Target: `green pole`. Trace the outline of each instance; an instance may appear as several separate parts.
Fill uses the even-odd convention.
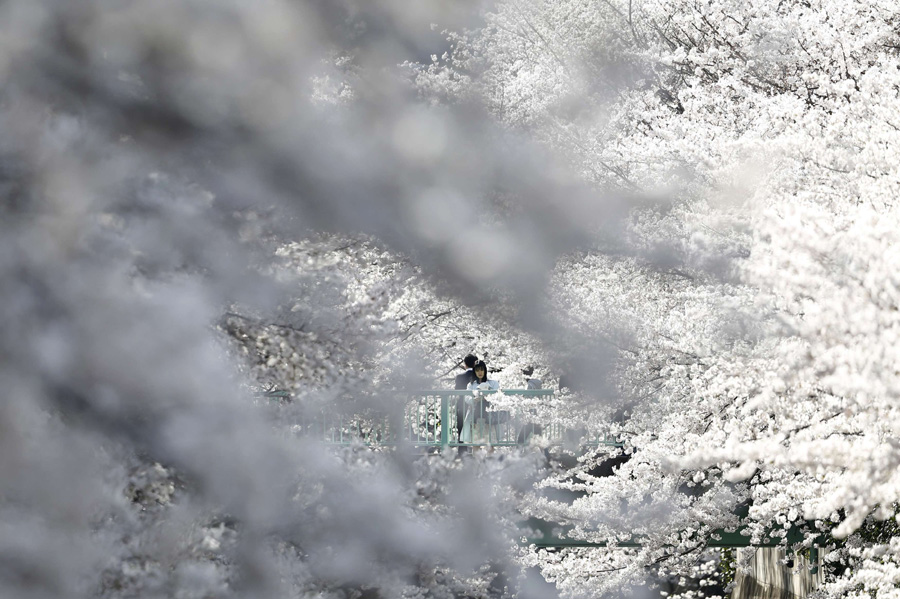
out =
[[[441,427],[441,443],[442,451],[446,451],[449,447],[450,437],[449,406],[449,397],[445,394],[441,394],[441,415],[440,419]]]

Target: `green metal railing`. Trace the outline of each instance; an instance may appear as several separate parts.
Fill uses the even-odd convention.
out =
[[[429,440],[444,449],[451,447],[512,446],[525,444],[536,434],[549,438],[551,442],[562,439],[566,430],[558,425],[537,423],[525,413],[513,414],[505,410],[494,410],[483,401],[471,401],[481,399],[471,390],[431,390],[411,393],[404,422],[408,435],[408,440],[416,444],[429,445]],[[501,391],[507,396],[550,398],[554,395],[552,390],[535,390],[510,389]],[[436,422],[440,433],[438,438],[423,438],[415,434],[422,429],[423,417],[419,407],[425,407],[427,422]],[[490,402],[490,397],[501,392],[496,391],[483,391],[478,393]],[[461,424],[459,417],[471,411],[470,422]],[[470,433],[460,438],[460,430]]]
[[[755,540],[750,536],[737,531],[730,531],[723,529],[713,530],[700,539],[703,546],[710,548],[777,547],[791,548],[801,546],[805,537],[803,529],[793,524],[788,530],[778,527],[772,527],[760,538]],[[641,548],[644,544],[640,537],[634,537],[614,542],[593,542],[570,538],[566,535],[570,528],[562,528],[545,522],[537,523],[532,521],[525,523],[535,534],[528,535],[527,544],[532,544],[539,548],[551,549],[572,548]],[[812,565],[811,573],[817,573],[819,564],[819,549],[827,545],[826,535],[817,535],[809,548],[809,561]]]
[[[615,444],[613,440],[604,438],[584,438],[583,431],[574,431],[556,423],[540,422],[526,409],[510,411],[490,407],[490,396],[501,393],[505,396],[552,399],[553,390],[508,389],[499,391],[482,391],[477,393],[467,390],[429,390],[402,392],[406,400],[399,416],[371,411],[352,414],[341,414],[322,411],[304,416],[293,428],[297,433],[318,438],[329,444],[342,445],[361,443],[372,446],[410,444],[420,448],[433,448],[443,450],[455,447],[514,446],[527,444],[533,436],[542,436],[549,444],[578,443],[588,445]],[[290,397],[283,392],[268,392],[265,396],[284,401]],[[458,420],[467,410],[471,413],[469,422]],[[460,430],[469,432],[460,438]]]
[[[704,546],[716,548],[733,547],[780,547],[798,545],[802,543],[805,537],[803,530],[796,525],[786,530],[779,527],[774,527],[769,530],[760,538],[754,541],[751,536],[743,534],[737,531],[728,531],[724,529],[711,530],[702,540]],[[558,526],[554,526],[547,523],[535,526],[533,522],[529,526],[539,534],[531,535],[528,541],[539,547],[609,547],[638,548],[644,546],[640,537],[633,537],[613,542],[593,542],[567,537],[568,529],[564,528],[560,531]],[[814,545],[823,546],[826,541],[824,535],[818,535],[814,540]]]

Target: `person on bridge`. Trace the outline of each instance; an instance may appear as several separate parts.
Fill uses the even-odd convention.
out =
[[[533,378],[532,376],[534,372],[534,367],[529,365],[522,370],[522,373],[525,377],[526,389],[530,390],[541,389],[542,387],[542,380],[537,378]]]
[[[466,370],[455,377],[455,390],[466,390],[468,386],[476,377],[472,368],[479,359],[473,354],[469,354],[462,360]],[[455,398],[456,404],[456,419],[457,441],[461,443],[465,409],[465,403],[462,397]],[[460,447],[460,453],[464,449]]]
[[[499,440],[499,428],[496,416],[488,411],[490,404],[480,392],[465,398],[465,411],[462,430],[460,438],[462,443],[489,444]],[[468,389],[474,391],[499,390],[499,383],[495,380],[488,379],[486,364],[480,360],[473,365],[475,379],[469,383]]]
[[[464,390],[468,388],[469,383],[476,379],[473,368],[478,359],[474,354],[467,354],[464,358],[462,363],[466,369],[465,371],[455,377],[455,390]]]

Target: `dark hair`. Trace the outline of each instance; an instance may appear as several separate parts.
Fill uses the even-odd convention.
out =
[[[488,372],[487,367],[485,362],[481,360],[477,360],[473,365],[473,374],[475,374],[475,379],[479,384],[488,380]],[[479,367],[484,369],[485,374],[483,380],[478,378],[477,374],[475,373],[475,369],[479,368]]]
[[[526,375],[527,376],[531,376],[534,372],[534,367],[530,365],[522,369],[522,374]]]
[[[467,354],[463,360],[464,363],[467,368],[473,368],[475,364],[478,360],[476,356],[472,354]]]

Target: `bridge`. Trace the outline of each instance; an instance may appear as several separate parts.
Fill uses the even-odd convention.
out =
[[[605,444],[616,445],[615,441],[604,437],[589,436],[586,431],[576,431],[552,422],[540,422],[527,408],[509,411],[493,409],[485,406],[485,402],[475,402],[472,421],[481,425],[480,434],[467,440],[461,440],[458,434],[463,402],[477,393],[469,390],[419,390],[393,392],[404,397],[402,413],[392,414],[370,410],[351,414],[322,410],[307,414],[293,427],[296,433],[316,438],[329,445],[349,445],[361,443],[368,446],[386,446],[409,445],[429,451],[445,451],[459,447],[512,447],[525,445],[534,437],[539,436],[550,445],[574,444],[589,445]],[[549,389],[505,389],[498,391],[482,391],[476,392],[486,397],[498,394],[526,399],[550,400],[555,392]],[[290,393],[283,391],[270,391],[262,395],[271,399],[290,400]]]
[[[375,447],[409,445],[429,451],[446,451],[461,447],[514,447],[526,444],[537,435],[550,445],[622,446],[616,439],[600,436],[588,436],[585,431],[575,431],[555,423],[538,422],[527,408],[513,412],[485,408],[481,401],[473,416],[491,424],[485,428],[486,436],[473,441],[460,441],[458,437],[458,406],[468,397],[475,397],[475,392],[467,390],[421,390],[417,391],[395,392],[405,398],[402,411],[392,415],[372,411],[362,414],[341,414],[323,410],[306,415],[293,427],[296,433],[317,438],[328,445],[345,446],[360,444]],[[801,528],[795,525],[787,529],[772,529],[759,540],[737,531],[711,530],[701,541],[703,546],[723,548],[760,547],[774,548],[799,545],[804,537]],[[610,543],[585,541],[571,538],[564,531],[549,523],[531,522],[526,526],[531,529],[526,541],[540,548],[608,547],[637,548],[642,546],[642,540],[634,537]],[[554,395],[554,390],[505,389],[498,391],[482,391],[478,393],[489,396],[500,393],[506,396],[551,400]],[[818,547],[825,543],[818,537],[810,548],[809,560],[813,566],[813,574],[817,571],[819,556]],[[266,398],[290,401],[290,393],[283,391],[271,391],[263,394]]]
[[[714,548],[771,547],[801,546],[805,538],[804,524],[808,530],[813,523],[801,523],[802,525],[792,525],[787,529],[773,527],[769,529],[759,538],[755,539],[739,531],[729,531],[722,529],[711,530],[706,535],[699,539],[704,547]],[[542,548],[639,548],[643,546],[642,540],[637,537],[608,542],[592,542],[568,537],[566,529],[561,530],[549,523],[538,523],[530,522],[532,534],[527,534],[528,542]],[[827,543],[826,535],[820,533],[814,538],[810,551],[812,556],[818,556],[818,548]]]

